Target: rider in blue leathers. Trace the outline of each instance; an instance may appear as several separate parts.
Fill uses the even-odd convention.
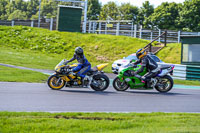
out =
[[[89,61],[88,61],[83,53],[83,49],[80,47],[76,47],[75,50],[75,52],[73,56],[70,60],[66,61],[65,64],[66,64],[75,60],[76,58],[78,62],[79,63],[77,67],[73,68],[73,70],[71,71],[75,72],[79,72],[77,73],[83,80],[85,76],[84,74],[90,70],[91,69],[91,65]]]

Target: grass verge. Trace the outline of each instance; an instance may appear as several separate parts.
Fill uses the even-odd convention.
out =
[[[182,133],[191,132],[199,133],[200,129],[199,122],[200,124],[200,114],[188,113],[58,113],[26,112],[27,113],[21,112],[0,112],[0,132],[6,133],[11,132],[30,132],[28,133],[37,132],[47,132],[62,133],[66,132],[75,133],[79,132],[83,133],[87,132],[88,133],[98,132],[105,133],[134,133],[132,132],[142,133],[146,132],[151,133]]]
[[[16,82],[45,82],[47,80],[48,76],[49,75],[42,74],[42,73],[29,70],[24,70],[13,68],[6,67],[4,66],[0,66],[0,81]]]
[[[200,81],[196,81],[186,80],[179,80],[175,79],[174,82],[175,84],[188,85],[196,86],[200,86]]]

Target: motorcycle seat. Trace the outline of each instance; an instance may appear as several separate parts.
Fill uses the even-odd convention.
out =
[[[170,68],[172,66],[161,66],[160,68],[161,70]]]

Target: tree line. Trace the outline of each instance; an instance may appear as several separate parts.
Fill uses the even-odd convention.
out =
[[[170,2],[163,2],[162,4],[155,8],[149,1],[145,1],[141,7],[134,6],[129,3],[125,3],[118,5],[114,2],[109,2],[103,6],[98,0],[88,0],[88,13],[87,11],[88,20],[132,20],[134,24],[139,24],[146,28],[154,29],[154,28],[174,30],[195,31],[200,31],[200,0],[187,0],[183,3],[178,4],[174,2],[168,3]],[[0,20],[7,20],[20,19],[24,20],[29,19],[38,19],[39,9],[39,0],[27,0],[29,1],[21,0],[0,0]],[[47,18],[56,17],[57,13],[57,5],[73,5],[73,3],[69,3],[52,0],[41,0],[41,18]]]

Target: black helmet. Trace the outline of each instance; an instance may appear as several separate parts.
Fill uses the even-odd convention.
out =
[[[147,55],[147,53],[145,49],[140,49],[136,52],[136,56],[139,60],[140,59],[146,55]]]
[[[80,47],[76,47],[75,49],[75,53],[80,56],[83,55],[83,49]]]

